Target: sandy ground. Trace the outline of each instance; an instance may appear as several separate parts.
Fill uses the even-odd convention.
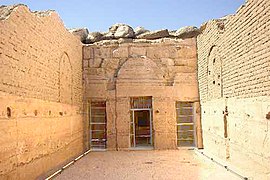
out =
[[[200,155],[196,154],[193,150],[175,150],[157,151],[154,150],[150,151],[118,151],[96,152],[91,152],[73,165],[68,168],[54,179],[60,180],[81,180],[85,179],[92,180],[145,180],[151,179],[158,180],[207,180],[239,180],[240,178]]]

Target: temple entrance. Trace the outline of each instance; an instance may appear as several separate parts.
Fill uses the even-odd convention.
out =
[[[131,147],[143,147],[152,146],[153,142],[152,141],[152,98],[150,97],[134,97],[136,98],[131,98],[131,112],[130,133],[130,141]]]

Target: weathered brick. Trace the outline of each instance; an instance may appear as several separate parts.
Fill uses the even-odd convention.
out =
[[[270,38],[269,34],[270,20],[270,10],[269,12],[270,1],[262,0],[248,0],[244,6],[239,9],[235,15],[227,17],[221,20],[212,20],[206,23],[202,32],[197,38],[199,91],[203,113],[202,118],[204,141],[204,146],[206,150],[224,159],[229,156],[230,162],[247,171],[248,167],[253,167],[253,171],[262,171],[265,167],[269,172],[269,155],[268,150],[270,146],[270,142],[263,141],[268,135],[264,128],[263,123],[266,123],[265,115],[269,110],[262,110],[263,102],[269,105],[270,103],[269,97],[270,93],[269,79],[270,65],[269,46]],[[228,117],[229,139],[225,139],[222,133],[224,132],[224,114],[214,114],[218,111],[225,111],[225,106],[227,106],[229,113]],[[220,82],[221,86],[214,85],[212,81],[217,81],[216,75],[219,71],[221,75]],[[225,29],[221,31],[219,27],[220,22],[224,24]],[[220,63],[213,64],[213,59],[220,59]],[[212,53],[215,48],[217,53]]]
[[[81,112],[82,104],[82,45],[75,37],[66,30],[62,22],[56,13],[40,16],[37,14],[30,12],[26,6],[20,5],[12,10],[10,17],[5,20],[0,20],[0,73],[0,109],[1,135],[0,140],[1,144],[0,151],[0,179],[36,179],[39,175],[47,172],[66,160],[82,152],[83,146],[83,125]],[[7,108],[11,108],[11,117],[7,117]]]

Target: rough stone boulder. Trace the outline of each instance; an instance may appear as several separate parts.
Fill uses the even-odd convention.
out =
[[[18,7],[20,5],[24,6],[26,5],[20,4],[16,5],[14,5],[6,6],[4,5],[0,6],[0,20],[4,20],[5,19],[10,15],[14,8]]]
[[[185,39],[185,38],[189,38],[196,37],[200,34],[200,30],[196,27],[192,26],[187,26],[182,28],[181,28],[176,31],[175,33],[177,37]]]
[[[126,25],[122,25],[118,27],[114,35],[116,39],[117,38],[133,38],[134,36],[134,32],[132,28],[130,26]]]
[[[85,43],[92,43],[97,42],[103,40],[103,34],[99,32],[90,32],[87,37]]]
[[[133,43],[133,39],[131,38],[122,38],[118,39],[118,41],[119,44],[128,43]]]
[[[144,33],[138,36],[137,37],[137,38],[142,39],[149,39],[149,40],[153,39],[157,39],[167,37],[169,36],[169,33],[167,29],[163,29],[163,30],[152,31]]]
[[[170,38],[171,37],[177,37],[176,30],[171,30],[173,31],[169,31]]]
[[[132,28],[132,27],[128,26],[130,25],[122,24],[116,24],[114,25],[109,28],[109,32],[105,35],[105,39],[110,39],[127,38],[134,38],[135,34],[134,36],[134,32]]]
[[[148,30],[147,30],[143,27],[138,27],[134,29],[135,35],[136,36],[140,35],[147,32],[151,32]]]
[[[81,28],[77,29],[70,29],[69,32],[70,32],[74,35],[79,37],[81,42],[85,42],[88,35],[88,33],[89,33],[87,28]]]

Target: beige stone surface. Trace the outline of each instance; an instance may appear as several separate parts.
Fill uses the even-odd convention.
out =
[[[67,68],[59,65],[61,57],[69,63],[73,72],[72,75],[73,84],[72,89],[74,105],[81,103],[82,94],[81,93],[81,43],[71,34],[65,29],[61,20],[57,14],[53,12],[50,15],[42,17],[36,15],[30,12],[28,8],[24,6],[18,6],[13,10],[8,19],[0,21],[1,32],[0,36],[1,40],[0,47],[0,61],[1,83],[0,82],[1,91],[17,95],[40,99],[52,101],[56,102],[60,101],[59,92],[59,70]]]
[[[108,149],[126,149],[130,148],[130,97],[143,96],[152,96],[153,106],[153,143],[155,149],[177,149],[176,132],[176,116],[175,101],[187,101],[198,102],[199,99],[198,94],[196,49],[196,42],[194,38],[193,39],[179,40],[167,39],[144,42],[138,42],[119,44],[105,44],[86,45],[83,47],[84,59],[84,71],[85,97],[88,101],[101,99],[107,101],[107,119]],[[200,121],[200,111],[196,111],[198,116],[196,120]],[[85,119],[88,124],[90,119]]]
[[[46,172],[83,151],[82,147],[83,137],[83,127],[82,116],[78,113],[80,108],[75,106],[30,98],[25,98],[16,96],[12,96],[5,93],[0,93],[0,110],[1,114],[0,119],[1,128],[0,130],[1,136],[0,140],[1,144],[0,151],[0,157],[1,161],[0,166],[1,171],[0,178],[23,179],[33,179]],[[6,117],[6,108],[7,106],[11,108],[11,118]],[[36,111],[38,115],[34,115]],[[33,167],[35,170],[32,171]]]
[[[249,0],[239,8],[236,14],[207,22],[200,29],[201,33],[198,37],[185,39],[152,37],[148,39],[129,39],[105,40],[89,45],[82,45],[78,39],[66,30],[62,21],[54,11],[32,12],[24,5],[0,7],[0,150],[0,179],[34,179],[41,175],[43,177],[52,169],[89,148],[89,105],[91,101],[99,100],[106,101],[108,150],[123,150],[130,149],[130,97],[152,96],[153,134],[153,148],[157,150],[164,149],[177,149],[176,134],[176,118],[175,101],[194,102],[196,133],[196,146],[200,148],[204,146],[205,152],[217,157],[222,161],[237,167],[239,171],[254,179],[270,179],[270,139],[269,135],[270,123],[266,116],[270,111],[270,74],[269,43],[270,1],[262,0]],[[94,162],[99,165],[123,153],[123,161],[118,161],[117,170],[116,178],[134,178],[143,175],[149,178],[166,177],[178,177],[176,172],[194,168],[194,174],[186,173],[185,178],[193,179],[200,176],[206,179],[228,178],[226,174],[213,174],[213,176],[206,176],[209,170],[190,163],[175,161],[174,156],[193,158],[187,151],[155,151],[151,152],[108,152],[103,154],[95,153],[89,155],[91,161],[101,158]],[[133,172],[131,167],[135,166],[140,172],[142,165],[158,165],[144,171],[139,176],[135,173],[131,175],[125,172]],[[163,161],[167,162],[166,167],[174,172],[170,173],[161,170]],[[88,172],[95,177],[101,177],[94,169]],[[152,163],[148,163],[144,157],[150,157]],[[138,156],[137,164],[132,161]],[[112,174],[105,172],[105,178]],[[108,166],[109,172],[114,170]],[[86,164],[82,169],[90,166]]]
[[[270,105],[269,97],[270,93],[269,74],[270,69],[269,48],[269,28],[270,16],[269,12],[270,2],[263,0],[254,1],[248,0],[243,6],[239,8],[236,14],[222,19],[214,20],[209,21],[201,27],[202,33],[197,37],[198,55],[198,72],[199,88],[202,111],[202,123],[204,147],[207,152],[213,154],[248,173],[255,179],[269,179],[270,165],[269,142],[269,120],[266,119],[266,114],[268,114]],[[228,138],[224,136],[225,131],[224,114],[226,106],[228,111],[227,120]]]
[[[92,152],[65,170],[58,176],[54,179],[60,180],[69,179],[92,179],[129,180],[141,179],[150,180],[170,179],[187,180],[214,180],[218,179],[227,180],[240,180],[240,178],[214,163],[203,157],[196,154],[191,150],[168,150],[166,151],[126,151]]]
[[[51,11],[40,13],[32,13],[26,6],[20,5],[10,10],[9,15],[0,21],[0,120],[0,179],[34,179],[67,160],[83,151],[83,136],[82,99],[82,47],[80,41],[66,30],[60,18],[55,12]],[[11,112],[10,117],[8,117],[8,107]]]
[[[268,136],[268,132],[269,126],[262,112],[269,111],[269,98],[267,97],[251,98],[241,99],[231,98],[226,101],[222,100],[213,100],[202,104],[202,123],[203,133],[204,149],[205,151],[218,157],[227,162],[232,164],[243,171],[246,174],[255,179],[267,179],[267,175],[269,172],[269,152],[270,144]],[[228,121],[228,139],[224,138],[224,129],[222,107],[225,107],[226,103],[229,109]],[[229,158],[225,158],[229,155]]]

